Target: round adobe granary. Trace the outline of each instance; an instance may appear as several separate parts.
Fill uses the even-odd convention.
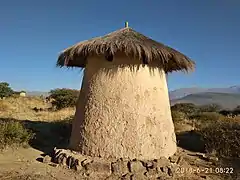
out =
[[[166,73],[179,70],[189,70],[194,68],[194,63],[184,55],[173,49],[144,36],[128,27],[126,27],[102,37],[95,38],[88,41],[81,42],[67,49],[60,54],[58,61],[58,66],[79,67],[85,68],[81,90],[77,105],[75,116],[73,122],[72,131],[69,148],[88,156],[118,159],[118,158],[131,159],[156,159],[162,157],[168,157],[172,155],[176,152],[176,139],[171,114],[166,77]]]

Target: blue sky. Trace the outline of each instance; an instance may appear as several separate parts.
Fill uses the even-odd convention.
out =
[[[195,60],[196,64],[196,71],[190,74],[178,73],[171,74],[168,79],[168,85],[170,90],[183,87],[191,87],[195,86],[206,87],[222,87],[235,85],[239,85],[240,70],[240,20],[240,1],[236,0],[164,0],[127,0],[115,1],[105,0],[99,1],[95,0],[81,1],[62,1],[64,0],[52,1],[9,0],[0,2],[0,81],[5,81],[10,83],[11,87],[17,90],[34,90],[47,91],[58,87],[75,88],[79,89],[81,85],[82,72],[78,69],[68,70],[65,68],[56,68],[55,65],[59,52],[69,46],[81,41],[105,34],[124,27],[124,22],[129,20],[129,26],[141,33],[178,50]]]

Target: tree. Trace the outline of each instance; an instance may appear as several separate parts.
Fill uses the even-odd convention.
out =
[[[224,116],[228,116],[232,114],[232,111],[230,110],[222,110],[218,112],[220,113],[219,114],[223,115]]]
[[[182,112],[188,115],[197,113],[199,110],[199,108],[195,105],[191,103],[178,103],[176,104],[172,106],[171,105],[171,110],[173,111],[177,111]]]
[[[79,92],[78,90],[62,88],[63,89],[55,89],[50,91],[50,96],[48,97],[53,99],[52,104],[54,106],[55,106],[57,110],[68,107],[74,107],[76,104],[78,98]]]
[[[7,82],[1,82],[0,85],[0,98],[7,97],[11,96],[13,93],[13,91]]]
[[[200,111],[205,112],[219,112],[222,108],[220,105],[216,104],[209,104],[207,105],[203,105],[200,107]]]
[[[240,114],[240,105],[238,106],[233,110],[233,114],[237,116]]]

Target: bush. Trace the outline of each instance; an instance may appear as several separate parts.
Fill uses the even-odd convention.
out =
[[[10,88],[8,83],[6,82],[1,82],[0,85],[0,98],[7,97],[11,96],[12,95],[14,91]]]
[[[199,108],[195,105],[191,103],[179,103],[174,105],[171,107],[172,112],[173,111],[177,111],[185,113],[186,115],[197,114],[195,113],[199,112]]]
[[[221,121],[221,120],[213,122],[200,129],[199,132],[202,136],[204,140],[205,144],[206,151],[210,153],[214,151],[216,152],[218,156],[223,157],[240,157],[240,138],[239,140],[240,134],[240,123],[232,120],[233,119],[229,120],[225,119],[227,120]]]
[[[218,112],[220,113],[218,114],[224,115],[222,116],[227,116],[232,115],[232,111],[228,110],[222,110]]]
[[[200,113],[194,114],[190,116],[190,119],[194,119],[198,121],[204,121],[202,122],[211,121],[216,121],[224,118],[221,114],[214,112],[204,112]]]
[[[53,99],[52,104],[54,106],[55,106],[57,110],[68,107],[74,107],[76,104],[78,98],[79,92],[78,90],[68,89],[62,88],[64,89],[58,89],[52,90],[50,91],[50,95],[49,97]]]
[[[232,111],[233,115],[238,115],[236,116],[240,115],[240,106],[238,106]]]
[[[219,112],[222,108],[220,105],[216,104],[210,104],[206,105],[203,105],[199,107],[201,112]]]
[[[205,127],[208,125],[216,122],[222,120],[220,121],[224,121],[225,117],[218,113],[214,112],[202,112],[204,113],[199,113],[191,115],[189,118],[195,125],[198,129],[202,129],[200,128]]]
[[[21,123],[14,121],[10,121],[10,120],[6,122],[0,120],[0,147],[1,149],[7,146],[14,145],[27,145],[29,142],[34,136],[34,134],[26,129]]]
[[[171,115],[172,113],[172,117],[174,124],[176,122],[180,122],[186,120],[187,118],[186,114],[182,112],[178,111],[172,110]]]
[[[240,157],[240,122],[237,118],[226,117],[227,114],[232,113],[232,111],[223,111],[218,112],[219,110],[219,106],[211,105],[203,106],[198,108],[192,104],[177,104],[172,107],[172,116],[174,123],[176,132],[181,132],[184,125],[188,124],[193,126],[195,130],[194,131],[189,131],[191,136],[189,136],[189,133],[183,132],[187,135],[178,135],[178,139],[180,137],[188,138],[183,140],[181,141],[189,146],[193,145],[197,147],[201,143],[196,141],[195,136],[191,133],[194,132],[200,138],[203,146],[202,146],[207,153],[215,153],[219,157]],[[187,139],[193,137],[194,141],[190,140],[188,143]],[[233,111],[237,112],[239,107],[238,107]],[[184,127],[184,132],[186,128]]]

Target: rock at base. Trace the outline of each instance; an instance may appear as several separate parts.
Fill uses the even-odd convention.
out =
[[[140,173],[138,173],[133,175],[132,174],[131,180],[145,180],[150,178],[147,178],[144,174]]]
[[[128,165],[128,161],[118,161],[113,163],[112,164],[112,170],[113,174],[117,175],[121,175],[122,176],[128,173],[129,172]]]
[[[144,167],[142,162],[137,160],[135,161],[131,161],[130,164],[130,171],[133,173],[139,173],[140,172],[144,173],[146,170],[146,168]]]
[[[43,160],[43,163],[50,163],[52,158],[48,155],[47,155],[43,158],[42,162]]]
[[[91,172],[99,174],[107,174],[105,175],[110,176],[111,174],[111,164],[109,162],[101,161],[94,161],[85,165],[85,168],[87,172],[91,173]]]

